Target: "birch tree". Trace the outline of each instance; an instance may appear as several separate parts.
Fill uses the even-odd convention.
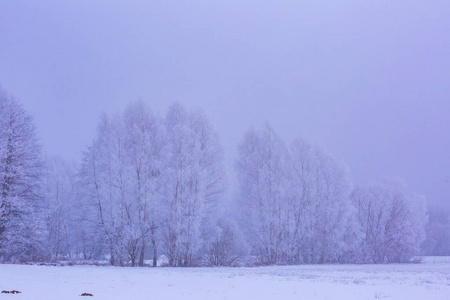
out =
[[[290,248],[293,261],[312,263],[337,262],[344,248],[344,238],[347,228],[347,223],[352,213],[352,209],[349,197],[351,186],[346,168],[332,157],[317,146],[311,144],[302,139],[298,138],[291,144],[291,158],[293,170],[292,185],[292,196],[289,210],[292,229]]]
[[[77,219],[79,216],[79,203],[77,202],[76,179],[76,166],[72,163],[68,163],[60,158],[55,157],[46,159],[46,169],[43,182],[44,187],[45,209],[45,221],[47,229],[47,246],[53,259],[68,259],[75,258],[75,254],[73,251],[77,242],[76,239],[79,223]]]
[[[163,172],[165,143],[163,132],[162,122],[158,118],[154,117],[147,106],[143,102],[139,102],[129,106],[124,115],[124,123],[126,135],[125,143],[130,170],[129,173],[131,177],[132,193],[137,216],[137,225],[139,232],[139,239],[133,241],[138,242],[140,247],[139,254],[139,265],[143,267],[147,244],[151,241],[153,266],[156,266],[158,253],[158,233],[162,225],[162,215],[161,208],[162,204],[161,177]],[[131,249],[135,248],[131,245]]]
[[[313,263],[336,262],[344,249],[344,236],[347,229],[347,220],[352,211],[349,199],[350,185],[346,169],[318,147],[299,139],[294,140],[289,150],[270,127],[266,126],[260,131],[251,130],[245,136],[239,148],[239,158],[237,166],[240,186],[240,204],[239,208],[242,212],[241,223],[253,247],[253,251],[260,259],[262,264],[291,263]]]
[[[101,120],[97,130],[97,135],[92,144],[84,154],[80,175],[80,179],[84,187],[84,195],[86,200],[86,204],[95,209],[96,214],[91,224],[100,227],[104,233],[103,240],[107,244],[109,260],[112,265],[124,265],[125,237],[125,219],[128,179],[125,168],[125,162],[124,135],[120,117],[116,115],[112,118],[104,115]]]
[[[203,114],[199,113],[189,112],[180,104],[175,104],[169,110],[165,123],[167,132],[168,144],[167,172],[165,176],[167,221],[165,231],[165,250],[168,255],[170,266],[188,266],[193,264],[202,246],[202,225],[208,217],[214,214],[214,210],[224,187],[223,157],[221,147],[215,134]]]
[[[243,213],[244,227],[256,253],[263,264],[273,264],[285,261],[286,250],[285,246],[288,233],[288,210],[289,196],[287,188],[290,176],[288,166],[288,152],[283,143],[268,125],[261,131],[250,130],[246,135],[239,148],[239,158],[237,167],[240,183],[241,196],[240,207]]]

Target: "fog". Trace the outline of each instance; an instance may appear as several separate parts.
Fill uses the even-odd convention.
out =
[[[228,175],[233,183],[237,147],[246,130],[268,122],[283,138],[290,140],[299,135],[317,143],[347,164],[356,183],[368,183],[385,176],[399,176],[404,178],[412,190],[425,195],[431,205],[450,207],[449,191],[450,185],[450,55],[450,6],[447,1],[341,1],[332,4],[320,1],[208,1],[63,1],[4,1],[0,3],[0,83],[5,90],[17,97],[34,118],[43,147],[47,153],[78,161],[95,134],[96,125],[102,112],[110,113],[122,110],[131,102],[142,99],[157,113],[163,114],[173,102],[180,102],[193,109],[203,109],[218,133],[225,150]]]

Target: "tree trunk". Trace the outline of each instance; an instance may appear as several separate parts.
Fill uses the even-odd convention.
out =
[[[153,250],[153,261],[152,265],[153,267],[157,267],[157,251],[155,235],[155,229],[153,224],[151,232],[151,239]]]
[[[140,253],[139,262],[139,266],[144,266],[144,262],[145,250],[145,239],[143,236],[142,240],[142,244]]]

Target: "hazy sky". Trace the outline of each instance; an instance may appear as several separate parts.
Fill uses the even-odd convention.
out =
[[[171,103],[178,101],[192,108],[201,108],[206,112],[220,136],[226,151],[227,166],[230,172],[236,155],[236,146],[250,126],[259,127],[267,120],[286,141],[298,135],[318,143],[348,165],[356,183],[367,183],[385,176],[404,177],[412,189],[427,196],[430,202],[450,206],[450,4],[448,0],[300,1],[229,0],[225,1],[94,1],[90,0],[56,1],[0,1],[0,85],[17,97],[34,117],[45,152],[69,159],[80,160],[81,152],[94,137],[96,125],[101,113],[121,110],[130,102],[141,99],[148,103],[155,113],[162,115]]]

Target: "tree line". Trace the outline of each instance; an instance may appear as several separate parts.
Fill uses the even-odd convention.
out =
[[[307,263],[369,263],[408,262],[417,254],[424,239],[427,216],[425,199],[409,190],[404,182],[398,179],[388,179],[366,186],[353,186],[347,167],[317,146],[299,137],[287,146],[269,125],[247,132],[240,143],[235,170],[239,185],[236,199],[227,199],[225,191],[227,187],[223,151],[217,134],[202,111],[187,110],[181,103],[172,105],[163,118],[156,116],[144,102],[130,104],[122,113],[100,116],[94,140],[84,151],[81,163],[70,163],[58,158],[48,158],[43,155],[32,118],[14,97],[0,91],[0,173],[1,195],[0,228],[0,260],[4,262],[44,261],[54,260],[89,261],[107,260],[111,265],[136,266],[164,264],[169,266],[302,264]]]

